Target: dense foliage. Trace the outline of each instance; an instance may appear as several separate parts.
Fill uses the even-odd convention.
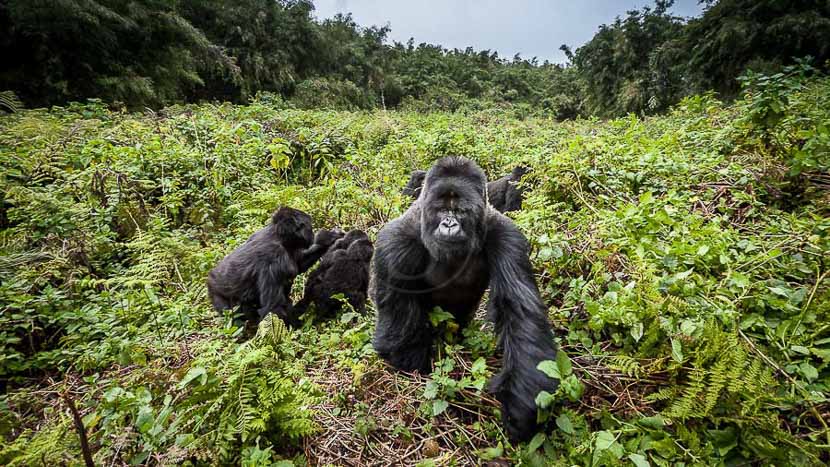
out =
[[[94,98],[123,103],[132,109],[203,100],[247,102],[261,92],[271,93],[299,108],[363,109],[401,107],[419,111],[468,109],[475,110],[496,106],[565,119],[591,115],[605,117],[662,112],[685,96],[715,90],[722,99],[734,99],[740,86],[736,79],[748,69],[767,73],[793,63],[794,57],[812,56],[817,67],[830,58],[830,6],[823,0],[708,0],[703,16],[689,20],[670,15],[671,1],[663,0],[600,27],[592,39],[572,52],[568,46],[561,47],[569,58],[568,64],[553,64],[516,56],[509,60],[490,50],[452,49],[428,43],[388,43],[388,27],[360,27],[347,14],[320,21],[314,18],[310,0],[242,0],[233,2],[192,0],[61,0],[0,0],[0,53],[3,57],[0,91],[12,90],[30,107]]]
[[[731,99],[736,96],[739,89],[737,78],[749,69],[766,72],[776,71],[793,62],[795,57],[813,56],[820,65],[830,57],[830,5],[823,1],[735,0],[705,1],[707,8],[702,16],[687,21],[668,13],[673,1],[658,0],[655,7],[632,11],[609,25],[602,25],[597,33],[588,43],[576,50],[573,60],[585,85],[584,92],[587,113],[600,116],[617,116],[628,112],[647,113],[664,110],[684,96],[714,90],[723,98]]]
[[[801,64],[777,75],[747,74],[745,97],[728,106],[707,95],[688,98],[663,117],[565,121],[487,111],[460,113],[308,111],[280,107],[281,101],[262,98],[249,105],[189,105],[142,113],[115,112],[98,102],[43,110],[23,110],[0,118],[0,385],[0,465],[79,464],[81,449],[72,407],[76,409],[96,464],[242,463],[248,465],[363,462],[387,465],[382,456],[412,464],[473,463],[500,457],[537,465],[706,465],[729,464],[822,465],[830,460],[830,263],[830,128],[830,81]],[[501,432],[497,404],[482,390],[498,358],[489,326],[479,320],[461,336],[447,314],[436,309],[431,321],[448,335],[431,375],[407,378],[384,367],[370,348],[373,317],[348,312],[336,321],[292,331],[269,319],[254,339],[242,342],[230,316],[216,316],[206,299],[205,274],[219,259],[264,224],[273,208],[285,204],[310,212],[319,226],[367,229],[373,236],[382,224],[402,212],[410,201],[399,193],[410,171],[449,153],[469,155],[495,178],[521,162],[533,168],[525,209],[512,214],[533,245],[532,262],[563,353],[540,368],[563,381],[557,394],[540,394],[537,401],[550,427],[526,445],[512,447]]]

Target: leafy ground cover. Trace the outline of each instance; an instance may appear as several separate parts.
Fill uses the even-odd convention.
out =
[[[727,107],[711,96],[690,97],[665,116],[565,122],[485,110],[468,113],[343,112],[294,110],[263,103],[171,107],[157,113],[115,112],[96,102],[46,110],[27,110],[0,117],[0,251],[0,463],[7,465],[81,464],[83,432],[95,464],[387,464],[460,465],[502,461],[538,465],[822,465],[830,460],[830,278],[830,175],[830,80],[791,70],[775,76],[748,75],[746,97]],[[498,361],[490,326],[480,319],[463,332],[439,311],[431,317],[444,336],[431,375],[403,375],[387,368],[370,349],[373,318],[348,311],[334,321],[289,330],[273,319],[263,323],[255,339],[241,340],[230,316],[218,316],[208,307],[205,274],[223,256],[261,226],[276,207],[286,204],[309,212],[320,227],[362,228],[373,234],[409,204],[400,192],[409,172],[447,154],[467,154],[495,178],[521,162],[533,167],[523,211],[511,214],[531,242],[537,276],[562,352],[542,369],[562,379],[561,390],[536,399],[549,428],[525,445],[511,445],[501,431],[497,404],[483,389]]]

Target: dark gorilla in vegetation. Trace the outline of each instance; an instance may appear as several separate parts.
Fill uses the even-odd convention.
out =
[[[283,206],[272,215],[271,223],[255,233],[244,243],[227,256],[208,274],[208,292],[215,309],[221,311],[239,306],[246,320],[256,324],[269,313],[274,313],[287,323],[294,324],[295,319],[289,295],[295,277],[309,269],[328,249],[334,242],[343,236],[342,231],[321,229],[313,239],[311,216],[301,211]]]
[[[342,294],[354,310],[364,313],[369,281],[370,262],[374,249],[368,237],[364,232],[357,230],[352,230],[343,238],[337,241],[322,258],[319,266],[309,274],[306,284],[303,299],[296,305],[295,310],[297,316],[306,311],[309,306],[313,304],[318,316],[324,319],[334,317],[340,310],[342,306],[342,301],[330,297],[336,294]]]
[[[427,172],[423,170],[415,170],[410,173],[410,178],[406,185],[402,191],[403,194],[412,198],[415,199],[419,197],[424,180]]]
[[[504,212],[517,211],[521,209],[522,201],[524,190],[516,185],[528,171],[527,167],[519,166],[514,168],[510,174],[491,182],[487,183],[487,192],[490,205],[500,212]]]
[[[510,174],[491,182],[487,182],[487,197],[490,204],[501,213],[521,210],[522,198],[525,190],[520,188],[516,185],[527,172],[528,174],[528,168],[523,166],[517,166]],[[404,194],[416,199],[419,197],[426,174],[426,171],[420,170],[416,170],[411,173],[409,181],[402,191]]]
[[[537,430],[537,410],[535,399],[541,390],[554,393],[559,383],[537,369],[538,362],[555,359],[556,353],[551,328],[546,316],[546,308],[539,295],[528,256],[528,242],[512,221],[485,204],[486,176],[477,164],[463,157],[448,157],[438,161],[427,174],[422,193],[405,214],[384,226],[378,235],[374,260],[375,287],[373,298],[377,307],[377,320],[373,346],[381,357],[400,370],[429,372],[434,334],[427,315],[436,305],[451,313],[462,327],[470,322],[485,290],[489,287],[488,317],[495,325],[499,348],[503,350],[502,370],[490,381],[490,389],[502,404],[503,421],[510,437],[515,440],[528,440]]]

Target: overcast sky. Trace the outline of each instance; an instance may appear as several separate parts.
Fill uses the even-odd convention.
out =
[[[501,57],[511,58],[518,52],[525,58],[538,57],[540,61],[562,62],[566,60],[558,47],[564,43],[575,48],[589,40],[603,23],[610,23],[618,16],[624,16],[627,10],[653,5],[652,1],[614,0],[313,0],[318,18],[327,18],[339,13],[352,13],[355,20],[360,26],[383,25],[389,24],[391,28],[390,40],[404,42],[413,36],[416,44],[424,42],[462,49],[469,46],[479,49],[497,50]],[[677,0],[671,11],[678,16],[698,16],[703,9],[696,0]]]

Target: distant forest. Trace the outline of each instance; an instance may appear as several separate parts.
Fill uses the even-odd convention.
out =
[[[29,108],[94,98],[135,109],[206,100],[241,102],[265,98],[302,108],[366,109],[400,107],[417,110],[453,110],[494,106],[522,106],[563,119],[585,116],[610,117],[629,113],[646,114],[661,112],[685,96],[712,90],[722,99],[731,99],[740,91],[738,77],[750,69],[767,73],[809,55],[815,67],[825,67],[830,54],[830,2],[823,0],[706,0],[703,16],[692,19],[673,16],[669,11],[673,1],[657,1],[653,7],[628,12],[612,23],[601,25],[591,40],[578,48],[561,45],[569,62],[559,65],[517,55],[509,59],[489,50],[447,49],[438,44],[389,42],[387,27],[360,27],[349,14],[319,21],[313,17],[313,2],[303,0],[0,0],[0,91],[11,91]]]

